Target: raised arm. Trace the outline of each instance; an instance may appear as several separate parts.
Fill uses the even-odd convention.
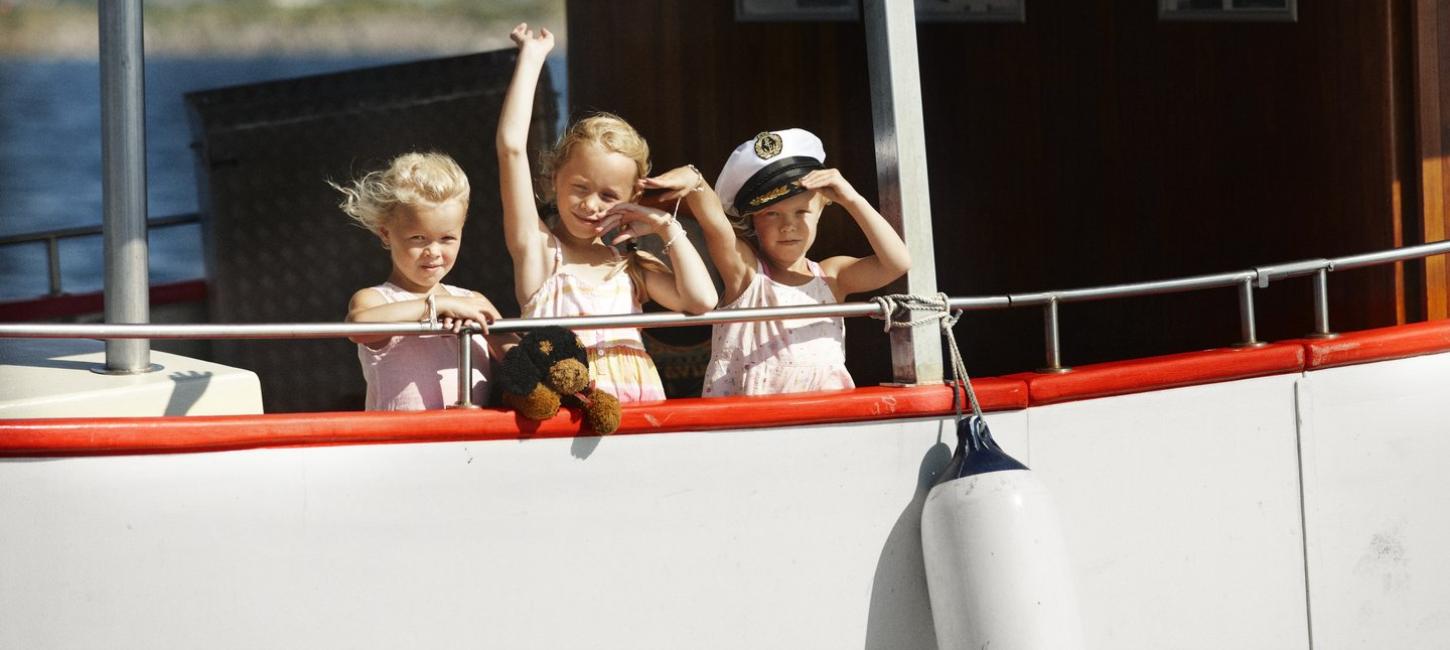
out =
[[[906,244],[880,213],[868,202],[834,169],[824,169],[812,172],[799,180],[802,187],[820,191],[829,199],[841,205],[852,217],[865,235],[874,254],[860,258],[845,256],[832,257],[822,262],[823,272],[836,279],[834,288],[838,301],[851,294],[871,291],[887,285],[909,270],[911,263]]]
[[[548,276],[552,259],[548,250],[548,232],[538,213],[527,150],[528,136],[537,82],[548,54],[554,46],[554,36],[546,29],[540,29],[536,35],[526,24],[519,24],[509,35],[519,48],[514,75],[507,90],[499,118],[496,139],[505,239],[513,264],[516,294],[519,304],[524,305]]]
[[[664,190],[661,198],[668,202],[683,198],[700,225],[710,257],[723,282],[723,293],[718,297],[721,305],[733,303],[754,278],[756,261],[755,254],[746,242],[740,240],[722,207],[719,197],[696,168],[686,165],[654,177],[641,180],[642,189]]]
[[[698,251],[687,237],[683,225],[672,219],[658,234],[667,242],[665,251],[671,261],[672,273],[646,272],[645,279],[651,299],[670,310],[694,314],[701,314],[714,308],[718,303],[718,295],[709,273]]]
[[[601,224],[601,229],[607,231],[618,227],[620,233],[609,244],[617,245],[630,239],[656,233],[665,243],[664,252],[669,257],[672,270],[658,271],[646,269],[644,277],[649,298],[669,310],[695,314],[703,313],[715,307],[718,301],[718,294],[700,255],[688,238],[682,224],[673,218],[670,212],[625,201],[612,207]]]

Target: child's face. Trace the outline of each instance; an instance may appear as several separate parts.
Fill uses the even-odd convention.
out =
[[[826,202],[818,192],[808,191],[771,205],[750,215],[761,252],[778,268],[788,268],[804,257],[815,240],[818,221]]]
[[[467,209],[463,202],[456,200],[434,205],[399,206],[378,235],[389,249],[393,265],[390,281],[404,289],[417,293],[430,290],[439,283],[454,265],[459,248]]]
[[[637,166],[633,160],[620,153],[608,151],[593,143],[584,143],[574,149],[569,158],[557,172],[553,180],[558,209],[561,220],[570,235],[583,239],[592,239],[603,234],[598,225],[610,208],[619,203],[631,200],[637,178]]]

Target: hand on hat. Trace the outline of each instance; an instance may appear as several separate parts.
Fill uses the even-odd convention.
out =
[[[529,29],[527,23],[520,23],[509,34],[510,39],[516,44],[521,54],[530,54],[545,55],[554,48],[555,42],[553,34],[545,28],[540,28],[537,33]]]
[[[861,199],[859,194],[854,188],[840,173],[837,169],[829,168],[813,171],[800,178],[797,182],[802,188],[820,192],[831,202],[844,204]]]
[[[703,189],[707,184],[702,174],[692,165],[685,165],[656,176],[642,179],[637,182],[638,189],[642,191],[651,190],[665,190],[658,198],[661,201],[675,201],[686,197],[692,192]]]
[[[669,212],[633,203],[624,202],[617,204],[610,209],[595,228],[602,234],[617,227],[620,233],[608,244],[615,245],[651,234],[659,234],[663,237],[671,224],[675,223],[675,219]]]

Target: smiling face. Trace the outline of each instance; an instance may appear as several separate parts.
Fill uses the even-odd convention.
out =
[[[398,205],[386,225],[380,228],[379,236],[389,250],[394,268],[388,280],[403,289],[416,293],[426,293],[438,285],[454,265],[460,245],[467,207],[463,201],[452,200],[439,204]]]
[[[827,201],[818,192],[808,191],[796,195],[750,214],[760,251],[777,270],[790,270],[803,259],[815,240],[818,221]]]
[[[606,150],[595,143],[583,143],[575,147],[554,176],[553,182],[560,218],[568,234],[574,238],[592,240],[600,235],[595,226],[615,204],[631,200],[638,175],[638,167],[636,162],[623,154]]]

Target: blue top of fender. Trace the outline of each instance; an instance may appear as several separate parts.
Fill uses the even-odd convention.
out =
[[[1002,450],[992,437],[985,420],[974,415],[958,421],[958,444],[951,461],[938,477],[933,487],[957,479],[975,475],[1000,471],[1019,470],[1029,470],[1026,466]]]

